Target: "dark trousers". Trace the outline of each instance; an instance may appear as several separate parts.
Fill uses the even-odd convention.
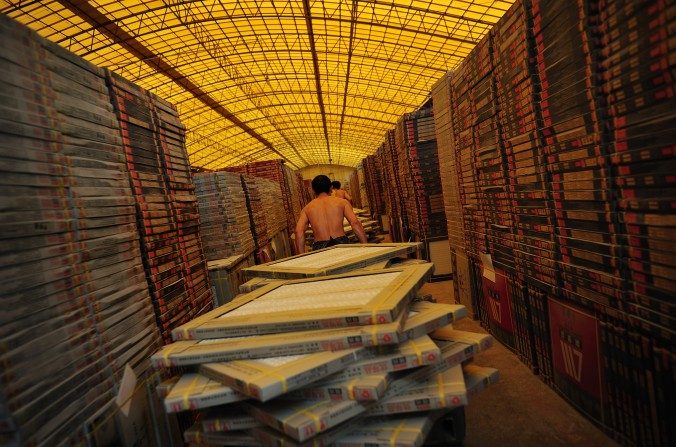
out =
[[[330,238],[329,240],[321,241],[315,241],[312,245],[312,249],[313,251],[341,244],[350,244],[349,238],[345,235],[335,238]]]

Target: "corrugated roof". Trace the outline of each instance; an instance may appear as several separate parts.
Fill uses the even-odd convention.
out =
[[[186,131],[191,164],[198,167],[217,168],[250,161],[283,157],[297,167],[326,163],[356,166],[364,156],[374,151],[399,116],[423,104],[433,83],[445,72],[454,68],[511,5],[512,1],[421,1],[350,0],[230,1],[112,1],[106,0],[0,1],[0,10],[95,64],[109,68],[177,105]]]

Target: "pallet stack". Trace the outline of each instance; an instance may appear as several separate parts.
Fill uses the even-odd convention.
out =
[[[475,139],[478,157],[468,164],[462,154],[468,115],[475,112],[476,130],[484,128],[479,117],[484,80],[480,62],[472,56],[450,75],[455,156],[445,190],[456,186],[462,202],[466,236],[463,241],[471,258],[472,295],[479,302],[482,321],[489,330],[574,406],[625,445],[671,445],[675,434],[667,421],[674,408],[661,396],[669,395],[673,370],[673,280],[673,211],[674,133],[667,123],[673,121],[673,64],[668,42],[671,8],[661,0],[640,5],[625,1],[567,2],[517,1],[485,39],[492,41],[494,68],[492,74],[495,90],[493,110],[497,110],[498,150],[503,151],[501,173],[488,140]],[[467,209],[475,187],[480,191],[482,213],[489,225],[485,231],[472,218],[473,209]],[[447,120],[436,120],[437,134],[448,137]],[[445,96],[444,78],[435,86],[436,98]],[[489,236],[485,248],[477,234]],[[449,157],[446,143],[440,156]],[[505,226],[505,234],[491,232]],[[474,53],[482,53],[481,42]]]
[[[352,198],[352,206],[360,209],[367,208],[369,204],[363,205],[364,201],[362,198],[360,186],[361,180],[363,177],[363,168],[361,162],[355,171],[351,174],[349,179],[348,186],[349,192]]]
[[[196,192],[199,203],[202,222],[201,234],[203,239],[205,255],[209,261],[213,261],[239,255],[246,256],[255,250],[255,244],[249,214],[246,197],[241,175],[229,172],[215,172],[213,173],[199,173],[195,175]]]
[[[274,286],[253,291],[176,331],[178,341],[153,356],[158,367],[192,364],[196,371],[168,380],[162,390],[167,412],[199,411],[198,422],[185,433],[185,440],[192,445],[235,443],[239,445],[349,445],[396,444],[407,439],[415,445],[422,445],[435,421],[451,409],[463,407],[471,396],[497,380],[497,370],[466,364],[475,355],[492,345],[491,336],[455,330],[446,323],[465,315],[463,306],[426,303],[408,304],[408,300],[430,272],[429,264],[415,266],[307,279],[301,283],[276,282]],[[361,289],[384,290],[399,275],[407,275],[408,280],[400,282],[377,314],[378,325],[368,325],[369,317],[340,319],[351,324],[335,328],[337,314],[348,316],[349,311],[333,304],[330,312],[316,306],[316,302],[335,303],[347,299],[353,304],[361,301],[367,308],[371,300],[364,301],[347,292],[359,283]],[[336,254],[318,252],[302,266],[303,258],[290,258],[293,266],[320,270],[336,262]],[[267,324],[254,326],[243,324],[250,313],[256,313]],[[391,429],[392,425],[400,428],[406,423],[410,424],[405,434]],[[397,328],[409,310],[414,311],[403,324],[403,333]],[[377,246],[344,250],[384,250]],[[255,337],[221,338],[256,333]],[[313,308],[311,320],[307,316],[307,304]],[[200,346],[193,356],[188,352]],[[340,299],[325,299],[334,295]]]
[[[174,327],[211,308],[212,304],[211,290],[208,283],[208,274],[199,234],[199,216],[185,146],[185,132],[173,107],[138,86],[111,72],[107,72],[107,79],[114,108],[120,123],[124,149],[132,184],[132,192],[137,208],[137,224],[142,236],[141,243],[147,278],[156,312],[156,319],[165,342],[170,339],[169,334]]]
[[[75,444],[91,442],[91,433],[101,415],[110,423],[117,410],[114,393],[128,364],[141,381],[147,379],[148,356],[161,345],[141,258],[135,211],[117,119],[111,106],[104,71],[37,36],[34,32],[2,16],[0,20],[1,49],[0,88],[3,98],[0,115],[1,225],[0,271],[7,278],[2,287],[3,323],[0,331],[3,347],[1,354],[0,429],[3,441],[11,445],[54,445],[65,442]],[[149,428],[145,425],[137,431],[136,442],[150,442]]]

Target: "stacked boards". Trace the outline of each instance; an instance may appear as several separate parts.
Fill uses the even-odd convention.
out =
[[[174,334],[178,341],[152,356],[158,367],[189,365],[192,371],[167,381],[163,389],[166,411],[199,410],[198,422],[185,433],[185,440],[193,445],[389,445],[394,442],[421,446],[433,423],[450,409],[465,405],[469,396],[497,379],[497,370],[470,366],[462,367],[473,355],[491,346],[491,336],[456,331],[447,324],[467,314],[462,306],[425,303],[411,304],[412,298],[431,273],[431,264],[372,271],[359,270],[339,275],[274,281],[178,329]]]
[[[364,178],[363,182],[365,199],[368,203],[369,210],[373,218],[378,218],[386,213],[383,187],[382,172],[376,155],[371,155],[363,159],[361,164],[363,171]]]
[[[271,160],[251,163],[241,166],[225,168],[226,170],[263,178],[274,181],[281,192],[282,200],[285,216],[286,228],[291,231],[295,228],[296,220],[299,215],[302,208],[306,203],[306,196],[303,192],[304,188],[301,175],[285,165],[283,160]]]
[[[251,225],[252,221],[242,178],[240,174],[229,172],[216,172],[212,173],[195,173],[196,194],[199,202],[202,225],[201,233],[203,238],[205,257],[210,261],[217,260],[239,255],[247,256],[255,250],[255,242],[252,233],[256,228]]]
[[[462,224],[449,229],[457,260],[462,252],[469,260],[469,291],[484,325],[555,389],[590,418],[626,445],[673,445],[675,433],[667,421],[674,410],[660,396],[669,395],[672,386],[674,329],[673,176],[676,167],[670,123],[673,119],[673,51],[669,36],[673,20],[673,6],[657,1],[640,5],[623,1],[568,2],[517,1],[461,65],[438,82],[433,91],[437,136],[444,177],[444,191],[458,191],[446,197],[446,210],[460,215]],[[451,110],[442,111],[442,100]]]
[[[412,181],[412,203],[416,212],[412,212],[409,221],[417,240],[423,241],[436,238],[443,238],[447,236],[446,218],[443,206],[443,195],[442,191],[432,105],[431,101],[418,110],[405,115],[402,123],[405,137],[405,153],[408,166],[407,174]]]
[[[148,377],[149,355],[161,345],[145,275],[135,209],[118,121],[110,102],[105,72],[40,37],[28,29],[1,16],[0,29],[3,44],[0,53],[0,122],[1,217],[0,270],[7,279],[2,286],[3,323],[1,330],[0,429],[3,441],[13,445],[48,445],[89,442],[99,420],[113,421],[117,408],[114,392],[127,364],[142,381]],[[138,439],[151,439],[147,426],[137,431]]]
[[[211,308],[213,302],[208,280],[208,273],[199,233],[200,218],[185,145],[185,130],[179,120],[174,106],[117,75],[111,72],[106,72],[111,97],[120,125],[127,166],[131,177],[133,197],[135,201],[146,275],[156,313],[157,322],[165,342],[170,340],[169,333],[173,328]]]

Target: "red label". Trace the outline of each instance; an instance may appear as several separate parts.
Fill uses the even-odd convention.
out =
[[[550,331],[552,346],[553,365],[555,369],[567,377],[590,395],[601,398],[600,383],[600,369],[598,331],[596,318],[575,308],[550,299],[549,301]]]
[[[489,316],[494,322],[508,332],[513,332],[511,297],[507,285],[507,279],[504,271],[495,268],[495,274],[496,282],[491,281],[485,277],[482,277],[484,298]]]

